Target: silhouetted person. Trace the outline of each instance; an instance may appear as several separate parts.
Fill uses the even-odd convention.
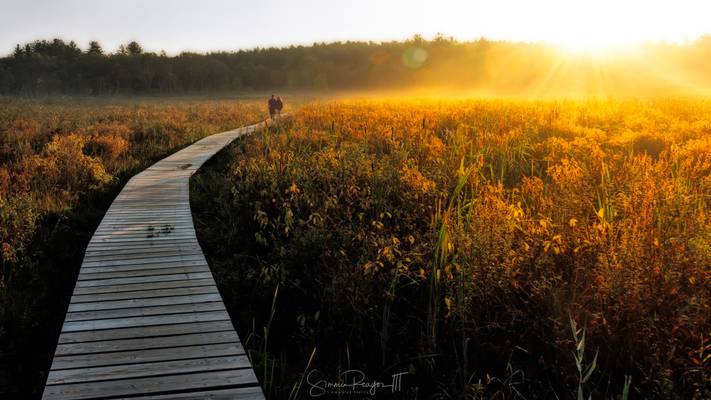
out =
[[[273,118],[276,112],[277,106],[277,101],[273,93],[268,101],[268,105],[270,118]]]
[[[283,103],[280,97],[278,97],[277,96],[275,106],[276,104],[276,112],[279,117],[283,107]]]

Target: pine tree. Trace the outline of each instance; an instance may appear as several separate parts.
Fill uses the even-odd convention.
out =
[[[138,55],[142,53],[143,51],[142,46],[141,48],[140,44],[135,41],[131,41],[127,46],[127,50],[129,55]]]
[[[96,55],[103,55],[103,50],[100,44],[96,41],[91,41],[89,44],[89,48],[87,52],[87,54]]]

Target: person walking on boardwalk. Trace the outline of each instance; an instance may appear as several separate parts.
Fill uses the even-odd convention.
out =
[[[277,101],[273,93],[268,101],[268,105],[270,118],[272,118],[273,119],[276,112],[277,106]]]
[[[278,96],[277,95],[275,106],[276,104],[276,112],[277,116],[280,116],[281,111],[283,107],[283,103],[280,97]]]

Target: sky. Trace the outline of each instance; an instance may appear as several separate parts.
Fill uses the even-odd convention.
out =
[[[426,1],[414,0],[269,0],[265,1],[225,0],[0,0],[0,55],[11,53],[16,44],[57,37],[75,41],[84,50],[90,40],[98,40],[107,51],[115,51],[121,43],[137,40],[146,50],[174,54],[184,51],[204,52],[276,46],[307,45],[317,42],[356,40],[388,41],[409,38],[418,33],[429,39],[439,32],[464,41],[484,37],[495,40],[542,41],[581,50],[625,46],[643,41],[683,42],[693,40],[705,33],[711,33],[711,0],[430,0]]]

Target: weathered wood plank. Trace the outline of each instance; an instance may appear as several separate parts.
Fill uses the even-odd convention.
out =
[[[66,321],[63,326],[63,332],[68,332],[92,330],[109,329],[128,327],[148,327],[153,325],[170,324],[192,322],[199,322],[230,319],[225,311],[211,311],[207,312],[144,316],[126,318],[106,319],[100,319],[84,321]]]
[[[218,292],[215,291],[207,294],[193,294],[178,296],[157,297],[149,298],[132,298],[124,300],[89,302],[83,302],[71,303],[68,310],[69,313],[129,308],[141,308],[153,306],[187,304],[207,302],[221,302],[222,300]]]
[[[168,274],[183,273],[190,273],[209,272],[208,264],[197,261],[198,265],[186,266],[180,265],[183,263],[177,263],[171,267],[167,265],[161,268],[154,268],[150,266],[143,268],[131,264],[130,269],[119,269],[118,271],[114,271],[87,273],[81,273],[78,278],[78,281],[89,280],[97,280],[122,277],[156,276]]]
[[[144,377],[159,375],[184,374],[194,372],[203,372],[215,370],[225,370],[239,368],[252,368],[247,355],[216,357],[180,360],[118,366],[91,367],[76,369],[55,370],[49,373],[47,385],[53,385],[84,382]]]
[[[215,344],[186,346],[171,348],[164,348],[102,353],[94,354],[83,354],[68,356],[61,356],[55,357],[51,370],[57,370],[73,368],[80,368],[102,366],[147,363],[147,362],[166,361],[182,359],[215,357],[220,356],[232,356],[245,354],[243,347],[240,343],[219,343]]]
[[[158,242],[152,242],[144,243],[139,245],[122,243],[109,243],[105,244],[91,243],[87,249],[87,253],[94,255],[104,251],[122,250],[128,250],[132,249],[139,250],[150,249],[148,250],[167,249],[186,246],[191,246],[197,243],[193,240],[183,239],[181,240],[177,240],[166,242],[156,243]]]
[[[218,293],[217,288],[212,284],[203,286],[181,288],[165,289],[153,289],[136,291],[120,292],[112,292],[99,294],[79,295],[75,294],[71,300],[71,305],[78,305],[86,303],[97,303],[124,300],[135,300],[178,296],[196,294],[207,294]]]
[[[131,291],[158,289],[179,288],[194,287],[208,285],[215,285],[214,279],[212,277],[204,279],[178,280],[174,281],[152,282],[129,284],[114,286],[75,287],[74,295],[98,294],[109,293],[127,292]]]
[[[210,272],[201,272],[199,273],[192,273],[174,274],[162,275],[158,278],[152,277],[137,277],[115,278],[92,280],[81,280],[76,282],[76,287],[80,288],[102,286],[114,286],[126,284],[141,283],[163,282],[172,281],[198,279],[209,278],[213,277]]]
[[[257,381],[253,371],[249,369],[233,369],[235,370],[200,372],[189,374],[184,374],[128,379],[45,386],[45,396],[51,396],[56,399],[77,399],[75,400],[98,398],[109,396],[122,396],[136,394],[158,394],[196,388],[222,387],[233,385],[255,385]]]
[[[106,251],[99,253],[89,253],[85,255],[84,262],[123,260],[160,259],[166,257],[174,257],[181,256],[181,257],[197,255],[202,255],[200,248],[182,249],[169,248],[161,249],[150,248],[137,254],[135,248],[131,251],[122,250],[114,251]]]
[[[168,336],[123,339],[88,342],[61,344],[57,346],[56,352],[56,356],[65,356],[83,354],[112,352],[132,350],[131,351],[196,345],[239,343],[239,339],[236,333],[232,329],[224,331],[208,332],[193,334],[183,334]]]
[[[166,305],[139,307],[88,311],[70,312],[66,314],[65,321],[70,321],[74,322],[83,321],[96,321],[110,319],[125,319],[129,317],[142,317],[162,315],[167,315],[191,313],[200,313],[210,311],[219,311],[225,309],[221,299],[218,301],[214,301],[195,303]]]
[[[231,322],[227,319],[203,322],[194,322],[190,321],[186,323],[171,324],[152,326],[149,330],[142,327],[135,327],[90,331],[62,332],[59,338],[59,344],[87,342],[109,340],[115,340],[135,338],[169,336],[173,335],[222,331],[228,329],[233,330]]]
[[[184,393],[177,393],[164,395],[148,396],[143,396],[137,397],[134,399],[143,400],[221,400],[252,400],[265,399],[260,387],[239,387],[237,388]]]
[[[204,254],[194,254],[190,255],[183,255],[162,257],[157,260],[153,257],[149,258],[133,258],[133,256],[122,259],[98,260],[85,261],[86,268],[113,266],[132,265],[149,264],[158,261],[162,263],[170,263],[168,262],[178,263],[182,261],[204,261],[205,259]],[[136,256],[140,257],[142,253],[136,251]]]
[[[149,237],[139,238],[122,238],[106,237],[96,239],[100,243],[107,243],[111,242],[124,243],[143,244],[153,242],[163,242],[170,241],[176,239],[191,239],[191,235],[187,233],[179,235],[171,233],[160,236]]]
[[[205,260],[198,260],[164,263],[157,259],[157,261],[153,263],[131,264],[116,266],[112,266],[90,267],[82,270],[79,277],[82,279],[91,279],[92,276],[96,275],[98,276],[103,273],[116,272],[144,271],[158,269],[174,268],[193,267],[200,267],[209,268]]]

